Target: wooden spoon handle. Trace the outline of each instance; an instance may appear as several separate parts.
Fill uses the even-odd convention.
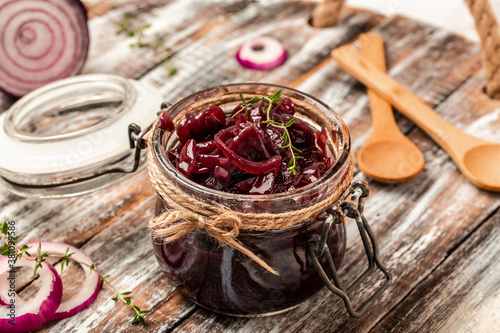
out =
[[[366,57],[360,54],[351,45],[346,45],[336,49],[331,52],[331,56],[336,60],[341,67],[355,77],[361,82],[388,101],[429,135],[456,161],[464,154],[467,149],[475,143],[470,141],[480,140],[461,131],[446,121],[438,115],[418,98],[405,88],[379,69]],[[463,139],[467,136],[466,140]]]
[[[377,93],[369,88],[367,92],[370,104],[370,109],[372,117],[373,131],[381,131],[394,130],[397,125],[395,121],[392,109],[391,104],[377,94]],[[382,37],[379,35],[368,33],[360,35],[359,40],[360,53],[365,56],[370,58],[371,62],[381,71],[386,72],[384,45]]]

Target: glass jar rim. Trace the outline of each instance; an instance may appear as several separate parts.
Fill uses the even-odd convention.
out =
[[[130,80],[115,75],[105,74],[86,74],[62,79],[43,86],[31,92],[24,96],[12,105],[7,112],[3,126],[4,131],[11,139],[24,142],[43,143],[54,141],[65,140],[82,136],[106,127],[117,120],[126,110],[130,109],[137,99],[137,92]],[[106,118],[89,126],[76,130],[60,134],[46,135],[41,136],[29,133],[24,133],[19,130],[17,124],[19,118],[23,118],[24,121],[33,115],[42,104],[41,99],[43,98],[49,101],[66,99],[72,104],[79,103],[83,105],[94,101],[96,97],[92,95],[95,91],[106,92],[113,92],[119,94],[122,103]],[[84,96],[80,102],[71,97],[62,97],[67,93],[66,90],[79,88],[92,87],[93,91]],[[63,104],[59,106],[63,111],[67,106]]]
[[[200,100],[207,96],[215,94],[226,93],[239,87],[247,87],[258,88],[260,87],[281,89],[286,97],[286,92],[292,93],[317,104],[323,108],[325,112],[327,111],[339,129],[339,132],[342,137],[340,149],[341,153],[332,168],[317,180],[307,185],[294,190],[280,193],[259,195],[241,194],[236,194],[212,189],[201,185],[187,178],[174,167],[162,151],[160,138],[161,130],[158,122],[153,129],[152,136],[152,149],[157,159],[164,170],[184,187],[192,191],[204,193],[222,199],[238,199],[242,201],[267,201],[288,198],[291,196],[302,195],[329,179],[334,179],[342,173],[342,167],[350,161],[351,147],[350,135],[346,125],[340,116],[326,104],[313,96],[295,89],[275,84],[261,83],[233,83],[231,84],[221,85],[205,89],[190,95],[180,100],[168,109],[176,123],[176,116],[181,113],[184,107]],[[170,134],[168,135],[175,135],[175,131]]]

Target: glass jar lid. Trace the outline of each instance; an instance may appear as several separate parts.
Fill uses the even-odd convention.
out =
[[[29,93],[12,105],[10,109],[0,116],[0,150],[2,154],[0,161],[0,170],[1,182],[17,195],[42,198],[53,198],[75,196],[113,185],[130,176],[131,172],[108,171],[132,169],[135,159],[134,151],[131,143],[129,125],[136,124],[136,128],[146,128],[156,119],[162,99],[157,90],[138,81],[107,74],[92,74],[71,77],[51,83]],[[137,170],[145,166],[145,156],[141,154]]]

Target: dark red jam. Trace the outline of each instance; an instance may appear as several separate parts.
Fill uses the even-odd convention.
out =
[[[321,234],[324,219],[320,218],[316,222],[299,225],[286,230],[273,230],[263,233],[240,233],[238,239],[247,248],[265,260],[268,264],[279,272],[279,276],[271,274],[248,257],[228,246],[223,247],[215,240],[202,231],[194,231],[171,243],[155,242],[154,251],[161,268],[182,293],[198,304],[213,311],[228,314],[246,316],[275,313],[298,305],[322,289],[324,284],[312,264],[306,251],[308,237],[313,234]],[[344,224],[333,224],[328,237],[327,243],[337,270],[343,259],[346,243],[346,234]],[[159,200],[156,207],[156,214],[159,215],[166,207]],[[321,263],[326,270],[327,265],[322,257]]]
[[[206,107],[197,113],[188,113],[176,128],[179,144],[168,152],[169,159],[182,174],[198,184],[216,190],[238,194],[253,194],[257,195],[278,193],[290,191],[303,187],[317,180],[334,165],[333,158],[326,156],[326,131],[316,131],[305,122],[295,117],[295,104],[288,98],[278,98],[273,101],[270,97],[261,99],[255,98],[240,104],[227,116],[221,108],[215,105]],[[172,120],[165,112],[161,119],[161,129],[173,130]]]

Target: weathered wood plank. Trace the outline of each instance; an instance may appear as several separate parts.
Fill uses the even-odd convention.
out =
[[[110,0],[82,0],[87,10],[89,19],[107,15],[110,11],[115,10],[120,10],[126,8],[130,11],[148,12],[155,8],[163,5],[172,0],[154,1],[132,0],[108,1]]]
[[[143,41],[153,41],[157,37],[162,37],[164,45],[169,46],[174,54],[184,47],[203,37],[216,27],[225,23],[226,18],[235,15],[248,6],[255,7],[252,1],[223,2],[204,1],[198,0],[178,1],[162,1],[158,3],[153,1],[144,2],[143,6],[137,7],[133,5],[120,6],[107,12],[106,16],[95,18],[89,22],[91,34],[91,57],[84,68],[84,73],[109,73],[132,78],[139,78],[153,68],[158,67],[169,80],[168,66],[159,66],[166,52],[155,52],[148,48],[130,48],[130,44],[137,40],[123,35],[116,36],[117,24],[123,18],[126,12],[131,14],[130,22],[135,25],[151,24],[151,28],[147,29]]]
[[[8,193],[5,189],[1,190],[0,198],[8,202],[2,205],[0,220],[16,220],[16,234],[22,234],[21,242],[33,240],[47,240],[60,241],[78,246],[100,231],[121,218],[124,214],[152,195],[153,192],[145,170],[122,183],[107,189],[89,195],[68,199],[48,200],[22,199]]]
[[[164,69],[155,69],[144,76],[143,80],[158,88],[165,98],[173,102],[192,93],[215,85],[238,82],[266,82],[286,85],[306,73],[328,56],[330,49],[353,40],[361,33],[371,28],[382,20],[381,16],[361,10],[348,10],[340,26],[327,29],[314,29],[308,25],[307,20],[315,5],[307,2],[290,2],[285,6],[280,2],[266,2],[253,5],[230,17],[225,24],[217,27],[209,34],[183,48],[172,59],[172,64],[179,69],[177,76],[169,77]],[[283,42],[289,53],[289,58],[285,65],[273,71],[256,71],[242,68],[234,58],[239,46],[252,38],[265,34],[273,36]]]
[[[457,250],[452,252],[430,277],[425,280],[387,316],[375,326],[374,331],[395,332],[420,332],[424,331],[441,332],[496,332],[500,326],[500,293],[498,287],[500,283],[500,263],[498,259],[500,255],[500,213],[498,212],[482,224]]]

